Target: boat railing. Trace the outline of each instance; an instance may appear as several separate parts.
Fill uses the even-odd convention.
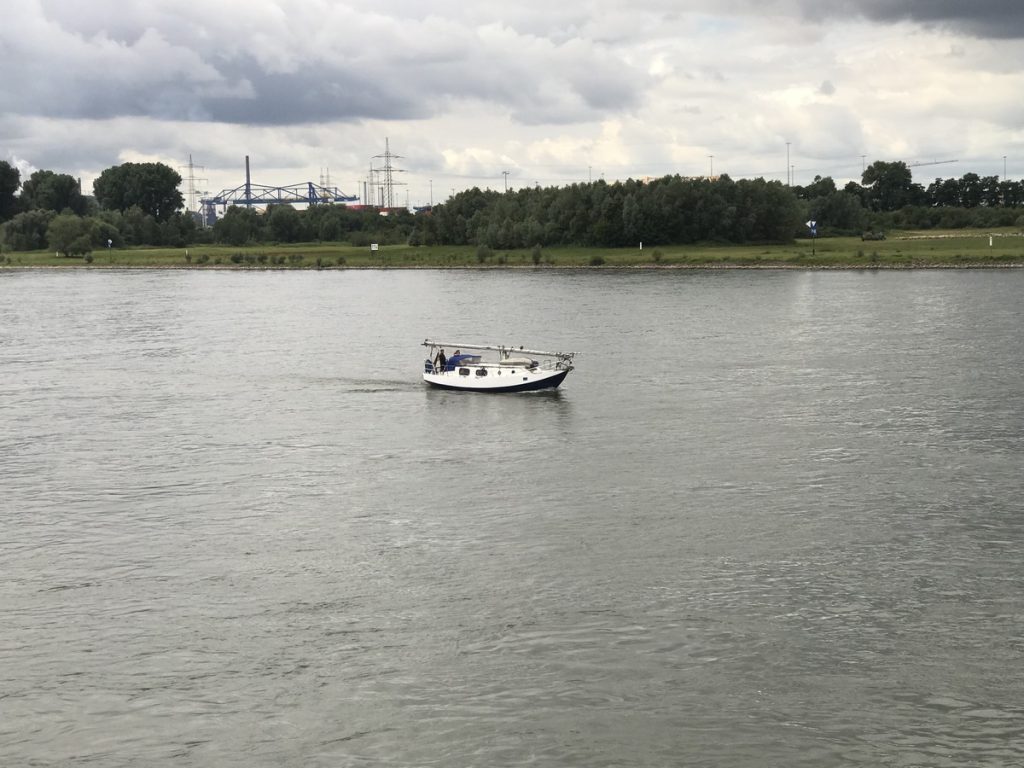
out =
[[[553,358],[567,359],[570,363],[576,352],[565,352],[532,350],[521,347],[502,345],[483,345],[449,342],[427,339],[422,342],[422,346],[428,347],[432,350],[442,348],[464,349],[482,351],[489,351],[498,352],[501,357],[528,355],[534,355]]]

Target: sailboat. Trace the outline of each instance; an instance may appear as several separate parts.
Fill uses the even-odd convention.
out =
[[[521,392],[558,388],[573,369],[574,352],[548,352],[511,346],[445,342],[428,339],[421,345],[428,348],[429,355],[424,362],[423,381],[435,388],[483,392]],[[444,353],[450,349],[450,356]]]

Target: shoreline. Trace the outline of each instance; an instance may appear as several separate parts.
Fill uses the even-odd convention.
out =
[[[322,242],[249,244],[238,246],[211,243],[184,247],[131,247],[97,250],[89,256],[68,257],[51,251],[9,251],[0,255],[0,269],[168,269],[268,271],[374,269],[486,270],[507,269],[671,270],[768,270],[991,269],[1018,269],[1024,267],[1024,235],[1017,229],[1000,231],[904,231],[891,233],[888,240],[865,241],[857,237],[801,239],[779,244],[696,244],[608,248],[557,246],[546,248],[494,250],[479,246],[414,245],[388,244],[373,248]]]
[[[533,265],[377,265],[282,267],[238,265],[150,264],[104,264],[32,265],[0,264],[0,271],[62,270],[85,271],[175,271],[318,272],[413,270],[465,270],[480,271],[531,270],[535,271],[566,270],[609,271],[644,270],[656,271],[691,270],[745,270],[860,271],[968,270],[1024,269],[1024,262],[994,263],[922,263],[911,264],[872,264],[868,265],[838,264],[740,264],[718,263],[694,264]]]

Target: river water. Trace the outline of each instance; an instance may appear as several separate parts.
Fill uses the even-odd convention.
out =
[[[0,272],[0,764],[12,766],[581,766],[1020,766],[1024,759],[1024,271],[382,271],[330,272],[30,271]],[[578,350],[577,367],[557,393],[490,396],[427,390],[419,379],[426,337]]]

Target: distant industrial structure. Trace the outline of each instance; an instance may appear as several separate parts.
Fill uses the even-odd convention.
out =
[[[356,202],[358,197],[344,194],[339,188],[315,183],[311,181],[287,186],[269,186],[253,183],[251,179],[249,156],[245,156],[245,183],[238,187],[223,190],[215,195],[201,198],[203,223],[210,227],[216,220],[219,207],[222,214],[228,206],[242,206],[249,207],[276,204],[300,204],[313,205]]]
[[[407,210],[407,206],[395,205],[395,187],[404,186],[404,182],[396,181],[395,176],[405,171],[394,166],[394,161],[402,157],[391,152],[388,138],[385,138],[385,152],[372,158],[367,180],[363,182],[363,192],[361,204],[358,196],[348,195],[330,184],[330,177],[321,171],[319,184],[311,181],[287,186],[269,186],[253,183],[251,177],[249,156],[245,156],[245,183],[232,189],[225,189],[214,195],[201,197],[200,202],[202,224],[211,227],[218,217],[230,206],[250,207],[277,204],[298,204],[311,206],[337,203],[344,204],[357,203],[352,208],[372,208],[385,214],[394,210]],[[201,166],[194,166],[190,155],[188,169],[188,197],[190,208],[194,208],[195,190],[196,179],[194,171]],[[373,160],[383,160],[382,167],[374,167]]]
[[[201,166],[196,166],[193,162],[192,155],[189,153],[189,161],[187,166],[178,170],[188,170],[187,183],[187,209],[191,214],[198,210],[196,204],[197,195],[203,194],[197,190],[197,182],[207,182],[206,178],[200,178],[195,175],[196,170],[206,170]]]
[[[405,186],[404,182],[395,181],[395,174],[404,173],[404,169],[398,169],[393,166],[393,161],[403,158],[390,152],[389,138],[385,138],[385,154],[374,156],[374,160],[382,159],[384,163],[382,168],[375,168],[371,161],[368,178],[364,185],[363,201],[367,206],[379,208],[383,211],[390,211],[396,207],[394,197],[394,186]]]

